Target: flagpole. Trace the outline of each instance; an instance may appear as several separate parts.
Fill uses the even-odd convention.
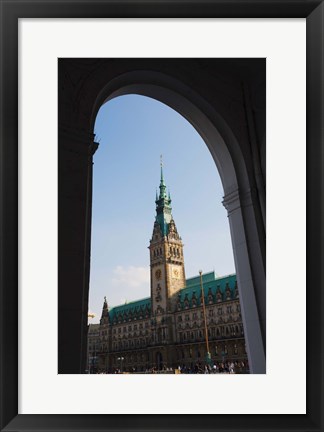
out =
[[[200,276],[200,280],[202,299],[203,312],[204,320],[205,336],[207,353],[206,358],[207,363],[210,363],[211,359],[211,356],[209,350],[209,343],[208,336],[207,321],[206,312],[205,303],[203,286],[202,277],[202,270],[199,271]]]

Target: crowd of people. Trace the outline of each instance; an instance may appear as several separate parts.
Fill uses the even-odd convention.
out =
[[[154,367],[148,368],[144,371],[137,371],[136,368],[132,368],[129,370],[121,370],[120,368],[116,368],[110,371],[98,370],[100,371],[94,371],[91,373],[105,374],[114,373],[112,374],[129,373],[154,374],[212,374],[221,373],[230,374],[245,373],[249,373],[249,370],[247,362],[241,361],[225,361],[223,362],[217,362],[209,364],[198,362],[190,366],[183,364],[175,368],[164,365],[162,368]]]
[[[240,373],[244,373],[248,372],[247,364],[242,361],[228,361],[226,362],[222,362],[210,364],[202,364],[199,362],[194,365],[190,367],[185,365],[181,366],[179,364],[178,369],[179,373],[190,374],[192,373],[197,374],[225,373],[231,373],[229,374]]]

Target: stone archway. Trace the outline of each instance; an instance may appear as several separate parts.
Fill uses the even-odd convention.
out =
[[[224,204],[228,212],[242,311],[250,367],[253,373],[265,373],[265,225],[263,209],[265,198],[264,192],[257,184],[253,157],[245,151],[252,146],[251,137],[246,131],[240,136],[237,131],[244,126],[243,117],[247,119],[247,101],[241,94],[241,87],[234,78],[227,92],[220,88],[220,99],[211,99],[206,92],[206,80],[199,80],[196,84],[189,86],[193,78],[189,72],[184,71],[179,60],[140,60],[117,61],[109,60],[62,60],[59,69],[62,87],[59,99],[59,227],[60,233],[59,254],[59,372],[78,373],[83,372],[83,353],[85,349],[86,321],[87,317],[90,259],[92,171],[92,156],[97,147],[94,141],[93,128],[96,115],[101,105],[112,98],[126,94],[139,94],[154,98],[176,110],[192,124],[205,141],[218,169],[224,189]],[[67,325],[69,313],[73,315],[72,323],[75,327],[71,334],[63,330]],[[222,63],[215,62],[219,80],[225,79]],[[76,81],[69,94],[63,84],[69,86],[74,77]],[[79,336],[72,342],[72,348],[68,346],[72,333]],[[226,106],[232,100],[235,117]],[[71,292],[64,290],[68,285],[75,292],[74,303]],[[76,351],[79,357],[79,370],[75,370]],[[73,217],[77,213],[80,219],[79,223],[73,225]],[[206,75],[205,68],[198,67],[199,76]],[[214,83],[209,75],[209,83],[212,88]],[[68,232],[72,225],[75,233]],[[77,232],[82,235],[76,241]],[[192,66],[197,67],[193,59]],[[242,76],[238,73],[240,81]]]

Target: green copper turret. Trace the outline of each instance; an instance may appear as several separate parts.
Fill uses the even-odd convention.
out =
[[[159,190],[160,188],[160,193],[156,200],[156,220],[159,224],[161,231],[162,235],[165,236],[168,234],[168,227],[170,222],[172,218],[172,214],[171,201],[170,195],[168,196],[166,192],[166,186],[164,181],[163,170],[163,166],[161,161],[161,176]]]

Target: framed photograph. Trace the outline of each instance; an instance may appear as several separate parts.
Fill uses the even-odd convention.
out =
[[[1,430],[159,430],[323,430],[322,400],[323,394],[322,168],[323,122],[323,5],[322,1],[230,3],[155,2],[137,3],[43,1],[38,3],[1,1],[1,7],[1,298]],[[226,249],[220,239],[225,230],[213,232],[217,210],[208,203],[217,199],[221,205],[234,264],[232,269],[226,260]],[[220,194],[213,192],[208,164],[219,173]],[[140,247],[147,256],[147,268],[142,264]],[[100,186],[99,180],[109,171],[112,176]],[[154,127],[153,113],[157,114],[161,129]],[[202,141],[202,154],[196,149],[195,138]],[[149,244],[141,243],[149,226]],[[132,296],[124,290],[126,285],[133,287]],[[106,273],[100,277],[100,260]]]

